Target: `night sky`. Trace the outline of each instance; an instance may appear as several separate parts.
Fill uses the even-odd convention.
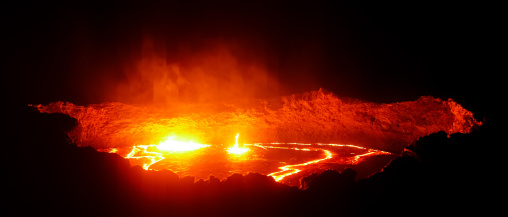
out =
[[[414,100],[423,95],[454,99],[476,113],[484,114],[489,101],[485,96],[495,94],[497,69],[493,66],[501,58],[492,56],[492,51],[497,49],[495,40],[498,30],[495,26],[496,14],[493,6],[458,3],[435,3],[421,2],[389,3],[384,2],[370,3],[353,2],[327,3],[302,2],[280,3],[257,1],[250,3],[233,1],[207,2],[196,1],[172,2],[97,2],[69,3],[2,4],[2,65],[4,97],[18,103],[47,103],[60,100],[81,104],[99,103],[104,101],[103,92],[108,90],[109,82],[124,78],[122,74],[126,64],[138,59],[143,38],[149,36],[168,53],[169,58],[177,59],[182,46],[194,49],[206,49],[206,41],[233,41],[244,50],[240,55],[246,61],[263,62],[284,89],[281,94],[301,93],[322,87],[338,95],[383,103],[410,100]]]

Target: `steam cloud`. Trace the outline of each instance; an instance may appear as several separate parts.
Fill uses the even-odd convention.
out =
[[[142,43],[141,58],[134,63],[129,63],[130,67],[125,67],[122,80],[113,82],[114,87],[110,89],[117,101],[138,104],[148,104],[169,105],[177,103],[188,103],[229,102],[252,98],[263,98],[276,95],[278,91],[278,83],[276,78],[268,73],[268,68],[266,60],[257,59],[248,51],[238,46],[239,42],[228,42],[221,40],[207,40],[202,47],[181,45],[173,50],[167,50],[164,42],[154,40],[150,38],[145,38]]]

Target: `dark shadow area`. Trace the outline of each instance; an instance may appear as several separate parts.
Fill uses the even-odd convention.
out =
[[[300,189],[275,182],[273,178],[255,173],[245,175],[235,174],[225,180],[220,180],[212,176],[207,180],[196,180],[192,177],[179,177],[171,171],[146,171],[139,167],[131,167],[127,160],[115,154],[101,153],[89,147],[78,147],[70,142],[66,133],[75,126],[76,121],[64,115],[54,114],[41,114],[31,108],[26,108],[10,114],[10,120],[14,120],[8,129],[8,143],[4,143],[4,180],[8,211],[17,215],[107,216],[237,216],[310,216],[325,215],[329,216],[420,215],[450,214],[455,215],[476,213],[486,215],[497,210],[493,201],[498,191],[495,177],[499,173],[498,166],[493,127],[488,123],[470,134],[454,134],[449,138],[443,133],[437,133],[420,139],[408,147],[401,157],[394,159],[383,170],[365,179],[356,181],[357,172],[349,168],[341,172],[330,170],[304,178]]]

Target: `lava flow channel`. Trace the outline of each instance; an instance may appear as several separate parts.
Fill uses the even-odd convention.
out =
[[[305,169],[302,167],[308,166],[322,162],[329,159],[333,159],[334,155],[331,151],[324,148],[302,148],[294,147],[274,146],[270,146],[259,144],[254,144],[254,146],[259,147],[266,149],[290,149],[300,151],[319,151],[323,152],[323,157],[313,160],[302,163],[286,165],[279,167],[280,171],[274,172],[267,175],[272,176],[275,180],[281,182],[284,178],[298,173]],[[320,146],[343,147],[347,147],[359,149],[367,150],[367,153],[353,156],[355,157],[349,157],[342,161],[342,162],[354,165],[359,163],[363,158],[369,156],[387,154],[391,154],[391,153],[383,151],[371,149],[367,149],[363,147],[353,145],[333,144],[317,144]],[[296,143],[291,143],[292,145],[305,146],[309,146],[312,144]],[[270,143],[273,144],[280,144],[278,143]]]
[[[302,166],[308,166],[308,165],[317,163],[325,160],[330,159],[334,156],[333,155],[330,151],[326,150],[321,150],[325,153],[326,157],[306,162],[298,164],[288,165],[282,166],[278,168],[282,170],[281,171],[275,172],[268,174],[268,176],[272,176],[276,181],[280,181],[284,179],[286,177],[300,172],[301,170],[296,168]],[[294,150],[309,151],[313,151],[310,149],[302,149],[294,148]]]

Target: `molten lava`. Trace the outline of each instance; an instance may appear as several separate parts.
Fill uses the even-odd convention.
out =
[[[148,170],[150,166],[166,158],[163,156],[168,153],[174,154],[175,153],[180,153],[192,151],[210,146],[211,145],[206,145],[197,143],[190,141],[185,142],[183,141],[176,140],[176,136],[169,136],[167,139],[161,142],[157,145],[141,145],[133,146],[131,152],[124,157],[130,159],[148,159],[150,163],[143,163],[143,169]],[[106,151],[110,153],[115,153],[119,150],[116,148],[114,148],[109,151],[105,150],[98,150],[101,151]]]
[[[341,99],[334,95],[322,90],[284,97],[277,101],[255,100],[240,105],[222,104],[176,104],[170,107],[149,105],[137,106],[120,103],[107,103],[84,106],[61,102],[34,106],[42,113],[63,113],[77,119],[79,126],[67,134],[80,146],[91,146],[102,151],[116,153],[130,160],[132,164],[139,165],[146,169],[169,169],[180,175],[188,175],[206,179],[210,175],[224,178],[233,173],[257,172],[269,175],[282,182],[289,177],[318,168],[325,168],[330,164],[353,165],[370,156],[398,153],[406,146],[420,137],[443,130],[449,134],[458,133],[468,133],[473,127],[483,125],[474,119],[471,113],[452,100],[443,100],[430,97],[422,97],[414,101],[386,104],[381,104]],[[223,144],[231,144],[230,135],[236,135],[235,144],[231,147],[223,147]],[[243,140],[252,144],[241,144],[237,141],[241,133]]]
[[[308,175],[312,172],[317,172],[329,169],[329,165],[357,165],[369,156],[381,155],[396,156],[391,153],[377,150],[369,149],[353,145],[331,144],[280,143],[259,143],[239,145],[238,140],[239,135],[237,133],[235,145],[228,148],[222,148],[222,146],[199,145],[196,149],[183,151],[166,151],[158,145],[140,145],[129,148],[100,149],[104,152],[115,152],[130,160],[131,164],[141,166],[146,170],[154,170],[169,169],[182,176],[191,176],[201,179],[206,179],[210,174],[218,178],[225,179],[235,173],[246,174],[250,172],[258,172],[272,177],[277,181],[292,185],[298,185],[300,178]],[[197,143],[189,142],[190,146]],[[286,177],[293,177],[288,181]],[[184,142],[179,144],[186,146]]]
[[[324,160],[331,159],[333,155],[330,151],[326,150],[322,150],[326,155],[326,157],[306,162],[298,164],[288,165],[280,167],[281,171],[275,172],[268,174],[268,176],[272,176],[276,181],[280,181],[286,177],[297,173],[301,171],[301,170],[296,168],[306,166],[317,163]],[[312,151],[309,149],[303,149],[293,148],[296,150],[307,151]]]

